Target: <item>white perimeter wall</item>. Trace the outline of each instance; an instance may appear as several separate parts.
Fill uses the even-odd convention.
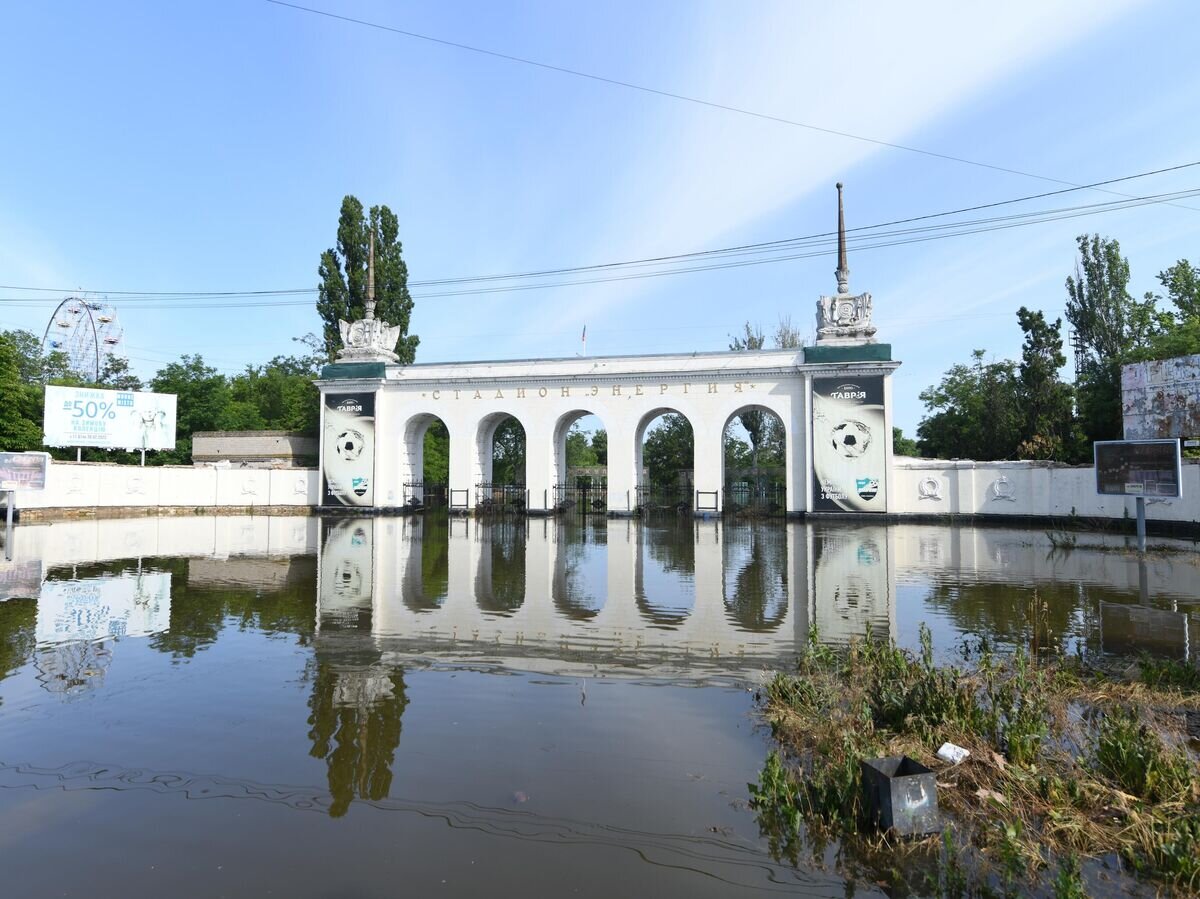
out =
[[[892,512],[899,515],[959,515],[1121,518],[1136,518],[1136,498],[1097,495],[1094,468],[1061,466],[1035,462],[989,462],[922,460],[896,457],[893,467]],[[1146,498],[1146,519],[1190,523],[1200,520],[1200,464],[1186,461],[1183,467],[1183,497],[1179,499]]]
[[[172,507],[195,508],[275,506],[312,507],[319,502],[317,471],[312,469],[235,469],[178,467],[174,466],[150,467],[50,461],[46,484],[45,490],[16,490],[16,509],[73,508],[165,508]]]

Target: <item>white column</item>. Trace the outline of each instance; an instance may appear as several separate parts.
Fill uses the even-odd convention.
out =
[[[475,503],[475,490],[477,467],[477,440],[478,421],[468,416],[451,422],[446,422],[450,434],[448,490],[453,491],[467,491],[467,505],[473,507]],[[451,492],[448,496],[448,502],[454,504],[455,494]],[[461,500],[461,492],[457,495]]]
[[[618,419],[613,411],[605,420],[608,436],[607,474],[608,494],[608,510],[613,513],[623,514],[631,510],[637,503],[636,489],[638,482],[636,447],[636,417]]]
[[[528,507],[530,511],[542,511],[553,507],[554,500],[553,487],[556,481],[554,420],[535,419],[525,423],[526,445],[526,486],[528,490]]]
[[[694,459],[694,487],[697,494],[692,497],[695,512],[712,511],[712,492],[716,491],[716,512],[722,511],[724,501],[722,477],[723,461],[723,422],[705,417],[693,419]],[[706,505],[705,509],[701,510],[701,504]],[[707,492],[709,496],[702,496]]]

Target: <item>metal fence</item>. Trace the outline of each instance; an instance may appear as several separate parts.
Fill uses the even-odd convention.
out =
[[[508,484],[480,483],[476,486],[476,494],[475,498],[477,511],[485,514],[524,513],[528,505],[528,492],[524,484]]]
[[[580,478],[575,483],[555,485],[553,489],[555,511],[560,512],[593,513],[602,514],[607,512],[607,480],[586,479]]]
[[[691,511],[694,499],[690,486],[668,485],[638,485],[636,508],[644,514],[653,513],[682,513]]]
[[[403,485],[404,492],[403,505],[419,508],[445,508],[449,502],[449,492],[448,485],[440,483],[410,482]]]
[[[724,496],[724,506],[723,511],[727,514],[735,514],[741,512],[752,512],[757,514],[780,515],[786,514],[787,504],[786,485],[778,482],[764,482],[736,481],[726,485]]]

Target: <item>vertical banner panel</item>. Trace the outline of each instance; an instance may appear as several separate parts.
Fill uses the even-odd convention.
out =
[[[322,477],[323,484],[322,505],[369,507],[374,505],[375,397],[372,392],[325,394],[324,421],[322,455],[323,462]]]
[[[813,512],[886,512],[886,444],[883,375],[860,377],[813,377],[812,429],[813,437]]]

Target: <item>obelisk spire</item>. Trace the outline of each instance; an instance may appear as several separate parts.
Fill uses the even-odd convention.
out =
[[[365,320],[374,320],[375,300],[374,261],[374,229],[372,228],[370,233],[369,246],[368,274],[367,287],[367,296],[365,306]]]
[[[847,260],[846,241],[843,202],[843,184],[839,181],[836,185],[838,193],[838,267],[835,272],[838,285],[838,293],[843,294],[849,293],[848,282],[850,272]]]

